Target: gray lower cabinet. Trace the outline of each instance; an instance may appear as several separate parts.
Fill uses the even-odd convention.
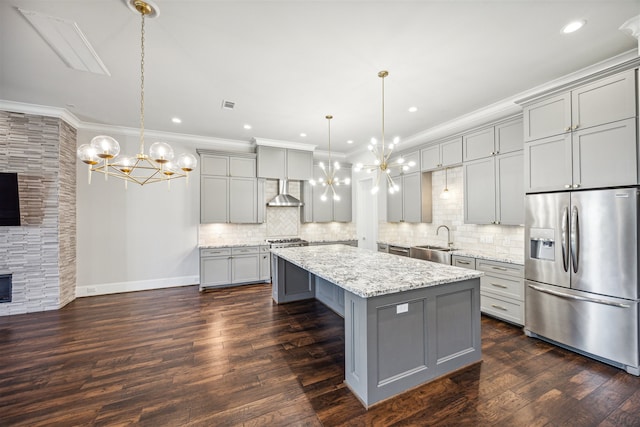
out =
[[[315,296],[316,298],[342,317],[344,317],[345,291],[340,287],[332,283],[317,276],[315,276]]]
[[[200,248],[200,290],[207,288],[220,287],[268,281],[270,277],[269,264],[269,259],[268,248],[265,246],[244,246],[240,247],[206,248]],[[267,257],[267,267],[264,266],[263,256]]]
[[[464,268],[468,268],[482,271],[486,274],[481,277],[480,291],[481,311],[486,314],[519,325],[524,325],[524,303],[525,299],[524,286],[524,267],[520,265],[457,255],[452,255],[452,265]]]
[[[388,253],[389,251],[389,245],[385,243],[377,243],[377,251],[380,252]]]
[[[636,119],[632,118],[546,138],[525,144],[525,192],[554,191],[579,188],[595,188],[626,185],[636,185],[638,181],[638,154],[636,141],[637,123]]]
[[[267,246],[260,246],[259,253],[259,261],[260,281],[264,281],[267,282],[271,281],[271,263],[269,247]]]
[[[463,164],[464,194],[464,213],[465,223],[482,224],[519,225],[524,223],[524,189],[522,169],[523,159],[522,150],[469,162]]]

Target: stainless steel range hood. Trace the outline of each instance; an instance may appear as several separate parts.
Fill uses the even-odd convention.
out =
[[[278,195],[273,198],[272,200],[267,203],[267,206],[272,207],[299,207],[304,205],[301,201],[294,197],[289,194],[289,181],[285,179],[281,179],[278,183]]]

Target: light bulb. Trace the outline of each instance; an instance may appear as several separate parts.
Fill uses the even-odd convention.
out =
[[[393,143],[397,145],[400,141],[400,139],[398,136],[394,137],[393,142]]]
[[[335,201],[340,201],[340,197],[336,194],[335,195],[334,193],[333,198]]]
[[[309,183],[313,186],[317,185],[316,184],[316,181],[314,179],[310,179],[312,180],[309,180]]]
[[[378,193],[379,189],[379,187],[378,186],[374,186],[371,190],[371,194],[375,194]]]
[[[90,165],[94,165],[98,163],[98,158],[96,150],[92,145],[88,144],[83,144],[78,148],[77,153],[77,157],[83,162]]]
[[[403,160],[405,159],[401,157],[397,159],[397,163],[399,164],[403,164],[405,160]]]
[[[450,193],[448,189],[449,188],[445,188],[442,193],[441,192],[440,198],[444,199],[448,199],[450,197]]]
[[[324,193],[323,196],[322,194],[320,198],[321,200],[322,201],[326,201],[327,199],[326,195]]]
[[[181,153],[178,157],[176,163],[179,168],[186,172],[193,171],[196,167],[197,163],[197,159],[192,154],[188,153]]]
[[[346,178],[343,180],[345,185],[349,185],[350,183],[350,178]]]
[[[174,154],[173,150],[169,144],[162,142],[155,142],[150,146],[149,153],[149,157],[155,161],[159,163],[166,163],[173,160]]]
[[[339,170],[340,169],[340,165],[339,162],[336,161],[334,164],[334,168],[335,170]]]
[[[409,167],[414,167],[416,165],[415,161],[409,161],[408,163]]]
[[[325,170],[325,166],[323,162],[321,162],[320,161],[319,166],[323,171]]]
[[[95,150],[97,156],[103,159],[110,159],[116,157],[120,151],[120,147],[118,142],[113,138],[109,136],[100,135],[95,137],[91,141],[91,145]]]
[[[358,172],[362,170],[363,166],[363,164],[361,163],[357,163],[355,167],[355,171]]]
[[[402,168],[403,171],[405,171],[409,170],[409,166],[407,165],[403,165]]]

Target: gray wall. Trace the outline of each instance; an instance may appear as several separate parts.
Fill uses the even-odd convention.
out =
[[[0,303],[0,315],[16,314],[57,309],[75,299],[76,275],[76,169],[75,164],[76,130],[62,120],[55,118],[0,111],[0,171],[18,173],[22,227],[0,227],[0,271],[13,273],[13,288],[12,303]]]

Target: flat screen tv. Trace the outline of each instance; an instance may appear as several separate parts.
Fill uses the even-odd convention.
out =
[[[17,173],[4,173],[0,172],[0,226],[21,226],[19,200],[18,181]]]

